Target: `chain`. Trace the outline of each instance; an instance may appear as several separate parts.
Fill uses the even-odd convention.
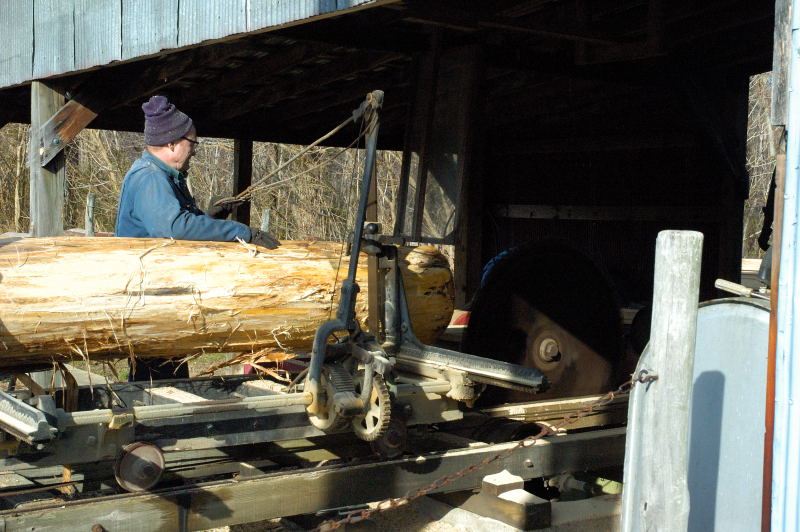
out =
[[[566,416],[555,425],[541,425],[541,430],[535,434],[518,441],[512,446],[494,455],[485,458],[461,470],[441,477],[426,486],[414,489],[400,497],[384,499],[371,508],[351,511],[341,519],[336,521],[329,520],[322,523],[310,532],[325,532],[337,529],[344,525],[358,522],[367,519],[374,514],[403,506],[435,490],[443,487],[460,478],[478,471],[490,464],[507,458],[519,449],[530,447],[538,440],[557,433],[561,429],[576,422],[586,416],[594,412],[597,408],[608,405],[618,396],[628,394],[636,384],[645,384],[658,380],[658,375],[649,373],[646,369],[642,369],[629,380],[620,385],[617,389],[608,392],[593,402],[582,407],[573,414]]]

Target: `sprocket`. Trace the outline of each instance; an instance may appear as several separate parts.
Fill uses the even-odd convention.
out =
[[[372,392],[369,396],[366,413],[353,418],[351,422],[352,429],[360,439],[370,442],[374,441],[383,435],[387,430],[390,424],[392,407],[390,393],[381,375],[375,374],[372,380]],[[364,378],[364,370],[358,370],[354,377],[355,394],[360,394]]]
[[[350,419],[340,416],[336,411],[334,398],[337,392],[354,392],[354,386],[352,377],[346,369],[339,364],[332,363],[323,365],[321,376],[321,387],[326,397],[325,402],[325,411],[319,415],[309,414],[309,420],[313,426],[327,433],[341,432],[347,425]]]

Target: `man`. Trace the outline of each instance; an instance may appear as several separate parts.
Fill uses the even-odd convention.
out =
[[[187,240],[234,241],[239,238],[247,242],[273,249],[279,246],[279,242],[266,232],[226,219],[236,204],[229,204],[218,207],[211,206],[206,214],[198,208],[186,185],[186,173],[199,143],[193,121],[162,96],[154,96],[142,106],[145,117],[144,139],[146,147],[141,157],[134,162],[124,179],[119,202],[115,234],[120,237],[169,238]],[[188,377],[188,367],[162,359],[137,360],[136,367],[131,369],[129,380],[141,380]]]

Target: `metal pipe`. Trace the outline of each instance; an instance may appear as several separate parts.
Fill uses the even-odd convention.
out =
[[[202,402],[193,404],[169,404],[133,407],[133,417],[135,421],[155,420],[222,412],[253,411],[267,411],[277,408],[293,406],[308,406],[312,399],[311,394],[307,392],[290,394],[282,394],[252,397],[241,399]],[[67,413],[58,409],[58,422],[59,430],[75,426],[82,426],[103,423],[110,423],[115,416],[124,415],[129,412],[116,413],[109,409]]]
[[[771,250],[770,311],[769,333],[766,376],[767,378],[765,394],[765,424],[762,492],[762,532],[768,532],[771,528],[771,515],[773,450],[775,422],[776,349],[777,341],[779,284],[782,231],[784,182],[786,171],[786,163],[785,142],[783,142],[781,151],[776,157],[775,186],[774,199],[773,238]]]

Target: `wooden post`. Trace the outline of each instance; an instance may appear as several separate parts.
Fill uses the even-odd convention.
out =
[[[263,210],[262,215],[262,219],[260,229],[263,231],[267,232],[269,231],[270,221],[270,208],[269,210],[268,208]]]
[[[375,335],[381,342],[383,341],[381,303],[384,287],[378,271],[378,257],[369,254],[367,264],[368,277],[367,281],[369,289],[368,294],[368,315],[367,326],[370,332]],[[377,158],[373,160],[372,171],[373,178],[370,183],[369,191],[367,191],[368,197],[365,215],[367,222],[373,221],[378,222],[377,197]]]
[[[39,133],[41,128],[60,108],[64,103],[64,96],[56,90],[41,82],[35,81],[31,83],[31,122],[29,148],[30,186],[30,235],[35,236],[55,236],[63,234],[63,216],[64,192],[66,172],[65,158],[62,151],[43,168],[40,163],[40,153],[45,150]],[[62,142],[57,137],[52,142]]]
[[[234,194],[237,194],[244,190],[252,184],[252,177],[253,140],[248,140],[234,139]],[[234,208],[233,219],[250,226],[251,212],[251,207],[249,202]]]
[[[87,194],[86,208],[85,211],[85,237],[91,237],[95,236],[94,221],[94,209],[96,197],[94,193],[91,192]]]
[[[657,237],[652,323],[650,341],[639,363],[635,376],[643,370],[659,378],[647,384],[637,384],[630,395],[629,420],[625,455],[622,524],[622,531],[655,530],[666,529],[679,531],[688,529],[689,497],[687,480],[691,397],[703,234],[690,231],[662,231]]]

